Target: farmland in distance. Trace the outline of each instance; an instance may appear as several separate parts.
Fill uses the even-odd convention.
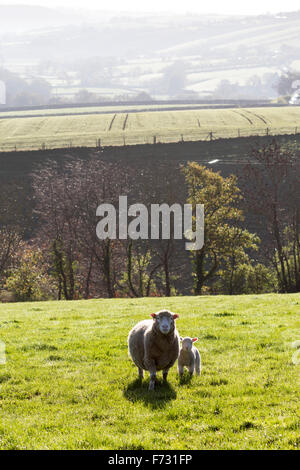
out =
[[[153,110],[144,111],[140,108],[122,110],[122,107],[108,108],[102,112],[92,107],[90,112],[84,108],[68,110],[65,115],[60,108],[54,115],[48,110],[33,111],[39,115],[33,115],[31,110],[21,114],[11,112],[9,116],[4,113],[0,114],[0,151],[21,150],[37,150],[43,148],[59,148],[85,146],[89,147],[100,146],[112,146],[189,141],[196,141],[259,135],[281,135],[298,133],[300,128],[300,107],[274,107],[206,109],[162,110]]]

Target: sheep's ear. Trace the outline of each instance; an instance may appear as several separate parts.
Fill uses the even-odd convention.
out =
[[[149,315],[153,318],[156,318],[156,313],[152,313]]]
[[[180,341],[183,341],[183,339],[180,335]]]
[[[198,341],[198,338],[196,337],[192,339],[192,341],[193,343]]]
[[[179,316],[178,314],[177,314],[173,314],[173,318],[174,320],[180,317]]]

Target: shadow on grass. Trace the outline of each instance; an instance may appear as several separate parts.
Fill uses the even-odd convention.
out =
[[[165,383],[161,380],[157,379],[155,386],[155,391],[148,391],[149,384],[149,380],[144,380],[136,379],[128,385],[125,389],[123,393],[126,399],[133,403],[140,402],[147,406],[149,406],[153,409],[159,409],[164,408],[169,401],[176,399],[177,394],[172,386],[167,382]]]
[[[191,384],[191,383],[193,376],[191,376],[186,370],[180,378],[179,376],[179,385],[187,385]]]

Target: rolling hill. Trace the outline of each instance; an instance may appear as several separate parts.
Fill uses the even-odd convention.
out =
[[[58,113],[50,115],[50,109],[35,117],[30,111],[22,112],[22,117],[18,117],[18,113],[14,116],[13,111],[9,117],[0,114],[0,151],[37,149],[44,148],[60,148],[74,146],[93,146],[129,145],[150,143],[206,140],[268,134],[281,135],[298,133],[300,129],[300,107],[276,107],[217,109],[151,110],[146,111],[132,108],[122,112],[122,107],[101,109],[93,108],[88,109],[81,108],[69,110],[63,115],[63,109],[59,109]]]
[[[233,31],[222,32],[222,29],[207,37],[202,37],[196,40],[192,41],[183,42],[172,47],[160,50],[159,53],[170,56],[171,55],[183,56],[196,54],[200,48],[207,47],[211,50],[215,50],[230,49],[234,50],[242,46],[246,46],[266,48],[274,48],[274,52],[278,49],[285,43],[292,47],[300,47],[300,19],[292,17],[283,16],[277,18],[275,17],[271,23],[266,22],[262,24],[257,21],[257,25],[250,21],[241,21],[240,27]]]

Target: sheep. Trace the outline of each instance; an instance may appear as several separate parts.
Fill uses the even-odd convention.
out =
[[[198,340],[198,338],[194,338],[186,337],[184,338],[180,337],[180,341],[182,341],[182,346],[179,353],[178,362],[178,372],[181,378],[184,371],[184,367],[187,367],[191,377],[195,371],[198,376],[201,372],[201,359],[200,354],[197,348],[192,344]]]
[[[173,313],[168,310],[163,310],[151,314],[152,320],[144,320],[138,323],[130,332],[128,338],[128,351],[133,361],[138,368],[139,377],[141,381],[144,376],[144,370],[150,371],[150,377],[149,390],[154,390],[157,371],[163,370],[163,381],[166,382],[169,370],[174,364],[178,358],[180,342],[179,335],[175,325],[175,321],[180,315]]]

